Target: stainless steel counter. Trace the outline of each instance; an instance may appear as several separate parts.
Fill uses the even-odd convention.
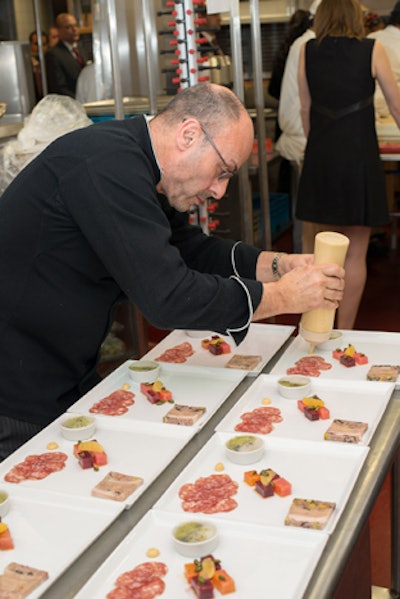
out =
[[[372,439],[371,448],[353,491],[335,530],[330,538],[304,595],[304,599],[328,599],[336,587],[354,545],[371,510],[386,475],[394,460],[400,441],[400,391],[396,391],[390,401],[387,409]],[[205,426],[189,443],[130,509],[122,512],[109,527],[68,569],[41,597],[45,599],[71,599],[118,545],[128,533],[154,504],[193,457],[212,435],[217,424],[235,404],[255,379],[247,377],[239,385]],[[396,510],[393,522],[393,538],[394,558],[393,587],[399,590],[398,558],[400,554],[399,539],[399,494],[397,494]],[[290,338],[277,355],[264,369],[264,373],[268,373],[291,342]],[[397,475],[394,484],[399,485]]]

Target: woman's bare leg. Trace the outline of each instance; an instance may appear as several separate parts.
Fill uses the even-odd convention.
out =
[[[371,227],[353,226],[348,227],[337,227],[334,229],[350,238],[350,243],[345,262],[345,286],[344,295],[337,312],[337,328],[342,329],[352,329],[354,325],[366,282],[367,274],[367,268],[366,259],[371,231]]]
[[[336,326],[340,329],[353,329],[355,321],[367,278],[367,273],[366,258],[371,231],[371,227],[355,226],[343,226],[320,224],[303,221],[302,253],[313,253],[314,249],[314,239],[316,234],[321,231],[333,231],[341,233],[345,235],[350,239],[350,243],[345,263],[345,271],[346,271],[344,296],[337,311],[336,320]]]

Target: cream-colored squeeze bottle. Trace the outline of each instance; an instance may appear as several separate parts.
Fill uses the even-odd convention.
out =
[[[329,339],[332,331],[336,310],[318,308],[303,314],[299,325],[299,333],[306,341],[310,343],[310,353],[313,353],[315,346]],[[333,263],[343,267],[345,260],[349,244],[349,239],[344,235],[339,233],[328,231],[324,231],[317,234],[315,238],[314,253],[314,264]]]

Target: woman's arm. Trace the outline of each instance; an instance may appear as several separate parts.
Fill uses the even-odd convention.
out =
[[[301,47],[299,56],[298,77],[298,81],[300,102],[300,106],[301,118],[305,135],[307,137],[309,133],[310,125],[310,113],[311,99],[308,85],[307,81],[305,65],[305,49],[306,43]]]
[[[390,63],[383,45],[376,39],[374,46],[372,56],[372,74],[378,81],[383,93],[390,111],[398,127],[400,128],[400,91],[390,65]]]

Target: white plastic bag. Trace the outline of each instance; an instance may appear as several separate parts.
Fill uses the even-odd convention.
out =
[[[26,118],[23,126],[16,139],[9,142],[0,149],[0,196],[18,173],[48,145],[57,138],[73,130],[91,125],[92,121],[88,118],[84,109],[79,102],[68,96],[49,94],[42,99],[34,108],[31,114]]]

